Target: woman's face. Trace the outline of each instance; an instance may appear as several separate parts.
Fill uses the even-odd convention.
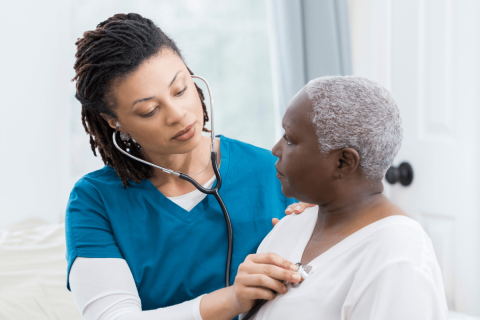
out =
[[[203,110],[199,96],[188,70],[180,57],[167,48],[140,65],[136,71],[118,83],[113,88],[117,106],[116,110],[117,118],[108,120],[110,126],[115,127],[117,119],[121,126],[121,130],[130,134],[142,147],[142,151],[165,155],[172,154],[181,154],[189,152],[200,144],[203,125]]]
[[[271,151],[278,159],[276,164],[277,174],[282,186],[282,191],[285,196],[294,198],[300,201],[315,204],[321,204],[328,199],[331,192],[330,187],[334,181],[333,177],[335,165],[335,158],[328,155],[320,154],[316,132],[313,124],[310,118],[310,114],[313,110],[304,88],[292,99],[284,116],[282,124],[285,130],[285,135],[277,143]]]

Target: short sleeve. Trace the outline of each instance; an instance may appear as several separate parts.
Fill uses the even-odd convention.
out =
[[[433,279],[420,267],[408,262],[401,262],[387,266],[378,274],[361,295],[351,311],[350,317],[347,311],[344,318],[352,320],[361,320],[365,319],[376,320],[402,320],[406,319],[413,320],[442,320],[447,318],[447,310],[445,297],[444,293],[438,291],[439,286],[434,282],[442,279]]]
[[[95,186],[83,177],[76,184],[71,193],[67,206],[65,220],[66,246],[67,250],[66,255],[68,265],[67,272],[67,287],[70,291],[69,278],[70,268],[77,257],[94,258],[124,258],[116,242],[108,216],[105,210],[105,206],[99,193]]]

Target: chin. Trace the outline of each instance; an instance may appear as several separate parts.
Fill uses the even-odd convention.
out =
[[[185,152],[189,152],[195,149],[196,148],[200,145],[202,141],[202,136],[200,131],[199,133],[196,129],[195,135],[185,143],[184,148],[188,150]]]
[[[284,196],[290,198],[294,198],[294,196],[293,196],[291,191],[286,185],[285,187],[283,182],[281,182],[281,189]]]
[[[303,202],[310,203],[312,202],[306,201],[304,194],[299,194],[298,190],[290,188],[290,186],[286,185],[281,179],[281,189],[284,196],[288,198],[292,198],[297,200],[298,201]]]

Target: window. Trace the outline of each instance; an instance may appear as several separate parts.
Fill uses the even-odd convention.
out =
[[[86,0],[73,2],[72,37],[71,41],[73,50],[75,40],[87,30],[92,30],[100,22],[117,13],[135,12],[152,20],[177,43],[190,69],[208,80],[213,93],[215,118],[215,133],[220,134],[262,147],[271,149],[275,141],[274,113],[266,1],[252,0],[221,1],[215,0],[198,0],[164,1],[145,0],[140,2],[126,1],[100,1]],[[88,140],[81,125],[79,103],[72,97],[72,130],[71,134],[72,144],[72,177],[75,181],[83,175],[102,166],[101,160],[92,156]]]

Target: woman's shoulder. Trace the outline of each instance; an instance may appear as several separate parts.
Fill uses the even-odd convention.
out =
[[[299,233],[303,233],[306,227],[310,225],[314,225],[316,223],[318,215],[318,206],[306,208],[301,214],[292,214],[288,215],[279,221],[275,227],[272,231],[275,237],[279,236],[285,232],[289,232],[293,237],[297,237]]]
[[[362,243],[359,243],[358,250],[363,251],[366,260],[376,260],[380,259],[383,261],[377,261],[377,265],[388,265],[396,262],[400,263],[407,262],[422,268],[430,260],[436,260],[432,243],[429,237],[420,224],[410,217],[399,215],[395,215],[380,220],[366,227],[367,231],[371,231]]]
[[[113,181],[111,180],[121,181],[116,172],[111,166],[106,165],[100,169],[91,172],[86,174],[79,179],[78,181],[86,180],[91,181]]]
[[[75,184],[73,190],[93,188],[111,187],[113,185],[122,186],[122,183],[115,170],[111,167],[106,165],[102,168],[98,170],[93,171],[81,177]]]
[[[300,236],[307,231],[305,231],[311,227],[312,231],[318,216],[318,206],[307,208],[302,214],[293,214],[286,216],[280,220],[264,239],[258,249],[257,253],[268,252],[274,252],[281,255],[281,256],[288,255],[292,252]]]
[[[353,248],[352,253],[345,256],[352,262],[357,278],[364,280],[358,282],[373,288],[389,282],[393,290],[406,290],[403,294],[411,294],[410,287],[415,286],[416,292],[424,296],[430,292],[437,293],[438,302],[443,305],[445,301],[441,270],[436,257],[432,242],[427,234],[419,223],[413,219],[402,215],[396,215],[379,220],[375,231],[363,241]]]

